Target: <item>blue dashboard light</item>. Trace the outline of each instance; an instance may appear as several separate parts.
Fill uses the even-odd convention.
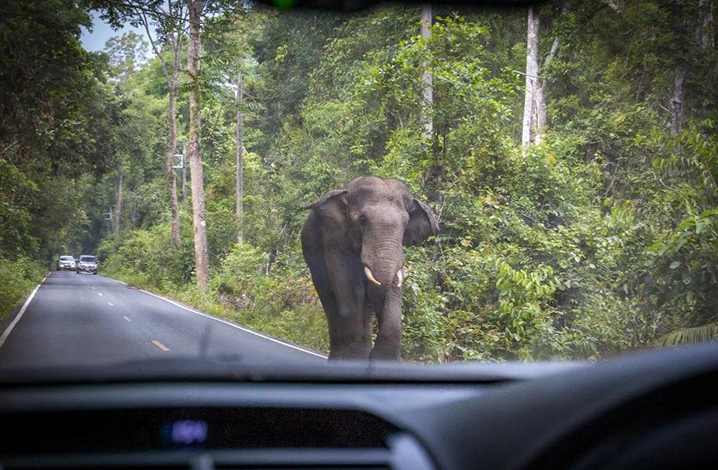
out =
[[[181,420],[173,422],[171,432],[171,439],[173,443],[186,445],[195,444],[203,444],[207,438],[208,432],[208,426],[206,421],[196,420]]]

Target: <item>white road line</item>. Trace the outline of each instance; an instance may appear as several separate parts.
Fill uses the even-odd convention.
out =
[[[160,299],[172,304],[178,307],[201,316],[220,322],[232,327],[265,339],[282,345],[308,354],[325,359],[327,359],[327,356],[313,352],[297,346],[280,341],[257,332],[237,325],[232,323],[212,316],[186,307],[176,302],[142,289],[140,289],[141,292]]]
[[[113,306],[113,303],[109,301],[106,303],[110,306]]]
[[[161,350],[165,352],[167,352],[171,350],[168,348],[159,341],[157,340],[153,340],[152,343]]]
[[[127,286],[127,283],[111,278],[106,277],[104,276],[100,276],[101,278],[110,280],[121,284]]]
[[[131,319],[127,316],[123,316],[123,319],[127,321],[127,322],[131,322]]]
[[[0,349],[7,339],[12,330],[22,317],[28,306],[34,297],[36,293],[39,288],[44,282],[50,274],[47,274],[36,288],[32,292],[23,305],[21,309],[15,318],[10,324],[0,337]]]

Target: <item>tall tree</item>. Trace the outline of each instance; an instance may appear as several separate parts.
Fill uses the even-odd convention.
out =
[[[428,62],[425,62],[422,76],[423,92],[423,103],[426,113],[423,117],[424,134],[425,138],[430,138],[433,130],[433,119],[431,114],[433,106],[433,75],[429,68]],[[421,7],[421,22],[420,31],[422,39],[427,40],[431,37],[432,15],[432,8],[431,3],[424,3]]]
[[[698,13],[698,26],[697,30],[699,46],[701,51],[707,51],[715,46],[713,16],[713,2],[710,0],[699,0]]]
[[[187,67],[190,78],[189,89],[189,145],[188,154],[190,160],[195,258],[195,269],[197,284],[200,290],[206,290],[208,286],[209,264],[204,188],[204,180],[200,143],[200,126],[201,112],[198,101],[199,97],[200,50],[201,46],[200,38],[201,16],[203,4],[203,0],[187,0],[187,7],[189,15],[189,40],[187,58]]]
[[[682,130],[682,126],[684,111],[684,91],[685,71],[681,65],[675,70],[673,91],[671,101],[671,135],[678,135]]]
[[[238,108],[236,119],[236,136],[237,144],[236,167],[236,216],[240,225],[238,229],[237,239],[239,243],[243,243],[243,229],[242,225],[243,209],[243,154],[244,150],[243,141],[243,112]],[[236,98],[239,106],[243,97],[243,92],[242,88],[243,84],[242,75],[241,71],[237,71]]]
[[[176,101],[183,42],[186,31],[187,12],[184,7],[183,0],[166,0],[166,10],[163,6],[164,0],[111,1],[105,0],[90,0],[90,5],[102,11],[104,19],[108,20],[114,27],[119,28],[126,22],[144,28],[154,53],[161,61],[163,73],[168,85],[168,143],[165,158],[165,168],[168,180],[172,219],[171,226],[172,243],[176,247],[180,247],[179,216],[176,176],[172,167],[177,145],[176,132]],[[168,66],[165,55],[169,51],[172,63]],[[158,38],[154,38],[150,28],[154,27]]]
[[[521,142],[524,147],[531,142],[532,134],[532,130],[535,126],[536,102],[536,95],[539,89],[538,78],[538,64],[539,32],[540,20],[538,14],[532,6],[528,7],[527,44],[525,82],[525,93]]]
[[[547,113],[547,107],[545,94],[546,80],[542,77],[538,77],[538,87],[536,91],[536,101],[535,105],[536,115],[535,143],[540,143],[546,130],[548,124]],[[541,65],[541,73],[543,74],[550,64],[557,52],[560,44],[560,38],[556,37],[553,42],[549,54]]]
[[[140,17],[154,52],[161,62],[163,71],[168,85],[168,144],[165,159],[166,172],[168,180],[171,211],[171,233],[173,245],[178,249],[181,244],[179,222],[179,214],[176,175],[173,167],[177,146],[176,111],[177,90],[179,85],[179,75],[182,53],[183,40],[185,35],[185,24],[186,12],[181,1],[175,0],[167,0],[167,11],[165,12],[156,4],[151,11],[152,19],[157,25],[163,45],[161,50],[153,39],[146,10],[139,7],[134,7]],[[164,55],[166,51],[170,52],[171,62],[169,67]]]

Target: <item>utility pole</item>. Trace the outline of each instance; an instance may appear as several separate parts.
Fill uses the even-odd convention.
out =
[[[105,212],[104,211],[103,216],[105,223],[105,229],[108,234],[112,231],[112,217],[113,219],[112,213],[112,209],[110,208],[109,212]]]

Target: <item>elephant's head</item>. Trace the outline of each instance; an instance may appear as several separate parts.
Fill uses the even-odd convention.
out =
[[[384,292],[393,286],[401,287],[403,280],[403,271],[404,259],[403,246],[419,245],[430,236],[438,233],[438,227],[435,215],[427,205],[415,198],[401,181],[368,176],[357,178],[349,183],[342,189],[328,192],[312,207],[326,214],[336,221],[336,230],[344,232],[342,237],[346,242],[346,246],[359,257],[365,275],[370,284],[380,288]]]

